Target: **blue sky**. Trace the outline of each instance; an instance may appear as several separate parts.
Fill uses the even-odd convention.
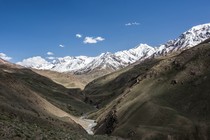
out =
[[[48,57],[47,52],[53,52],[55,56],[75,56],[79,55],[96,56],[103,52],[114,52],[126,49],[132,48],[141,43],[146,43],[152,46],[156,46],[169,40],[177,38],[181,33],[196,25],[210,22],[210,0],[176,0],[172,1],[166,0],[86,0],[0,0],[0,53],[4,53],[12,58],[11,61],[16,62],[28,57],[37,56]],[[82,34],[81,38],[75,36],[77,34]],[[88,37],[85,44],[85,37]],[[65,47],[59,47],[59,45],[63,45]]]

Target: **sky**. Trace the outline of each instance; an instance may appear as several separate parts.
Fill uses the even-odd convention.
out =
[[[141,43],[145,43],[151,46],[157,46],[166,42],[171,39],[176,39],[179,35],[193,26],[210,22],[210,0],[124,0],[0,0],[0,56],[12,62],[17,62],[29,57],[38,56],[45,58],[53,59],[54,57],[73,56],[83,55],[90,56],[96,56],[104,52],[114,52],[132,48]]]

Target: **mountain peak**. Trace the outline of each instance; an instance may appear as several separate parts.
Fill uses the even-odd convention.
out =
[[[157,51],[156,51],[155,55],[165,55],[171,52],[180,51],[184,50],[197,45],[202,42],[209,38],[210,38],[210,23],[208,23],[206,24],[198,25],[193,27],[187,31],[181,34],[177,39],[168,41],[166,44],[159,46],[161,47],[156,48]]]
[[[140,43],[138,47],[152,47],[150,46],[149,45],[144,43]]]
[[[100,57],[104,57],[112,55],[112,53],[110,52],[105,52],[107,53],[102,53],[98,56]]]
[[[210,28],[210,23],[205,23],[207,24],[201,24],[193,27],[189,30],[195,30],[193,31],[200,30],[205,30],[206,28]]]

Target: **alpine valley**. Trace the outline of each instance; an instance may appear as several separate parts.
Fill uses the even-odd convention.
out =
[[[210,23],[196,26],[185,32],[177,38],[157,47],[152,47],[146,44],[141,44],[135,48],[114,53],[104,53],[96,57],[90,57],[84,56],[72,57],[68,56],[49,61],[39,56],[29,58],[15,64],[9,62],[0,58],[0,139],[5,140],[34,140],[54,139],[69,140],[210,140],[210,29]]]

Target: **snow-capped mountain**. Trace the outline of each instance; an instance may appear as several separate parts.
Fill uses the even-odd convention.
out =
[[[92,62],[82,69],[79,70],[83,72],[88,72],[93,70],[96,69],[105,69],[116,70],[120,68],[122,68],[129,65],[130,64],[136,62],[136,61],[145,59],[152,55],[155,51],[156,50],[152,47],[151,47],[146,44],[140,44],[140,45],[132,49],[128,50],[120,51],[113,54],[109,52],[105,53],[103,53],[100,55],[94,58]]]
[[[68,72],[83,73],[90,72],[96,69],[103,69],[116,70],[124,67],[139,60],[143,60],[154,54],[155,50],[154,48],[149,46],[146,44],[141,44],[133,49],[121,51],[114,53],[106,52],[108,53],[103,53],[98,56],[94,57],[81,56],[73,57],[69,56],[58,58],[50,62],[39,56],[34,57],[26,59],[25,59],[21,62],[16,63],[18,64],[27,67],[37,69],[47,70],[51,70],[59,72]]]
[[[95,57],[80,56],[74,57],[68,56],[60,58],[57,58],[51,62],[44,59],[39,56],[26,59],[21,62],[16,63],[23,66],[38,69],[51,70],[61,72],[66,72],[85,73],[90,72],[97,69],[103,69],[116,70],[120,68],[122,68],[136,62],[137,61],[141,61],[146,59],[152,56],[159,56],[166,55],[172,52],[184,50],[194,46],[200,43],[209,38],[210,38],[210,23],[206,24],[195,26],[189,30],[185,32],[178,37],[178,39],[168,41],[168,42],[158,47],[152,47],[146,44],[141,44],[134,48],[127,50],[121,51],[114,53],[107,52]]]
[[[168,53],[180,50],[184,50],[199,44],[200,43],[209,38],[210,38],[210,23],[206,24],[204,24],[192,27],[191,29],[185,32],[178,37],[178,39],[168,41],[167,43],[156,48],[156,55],[164,55]]]

